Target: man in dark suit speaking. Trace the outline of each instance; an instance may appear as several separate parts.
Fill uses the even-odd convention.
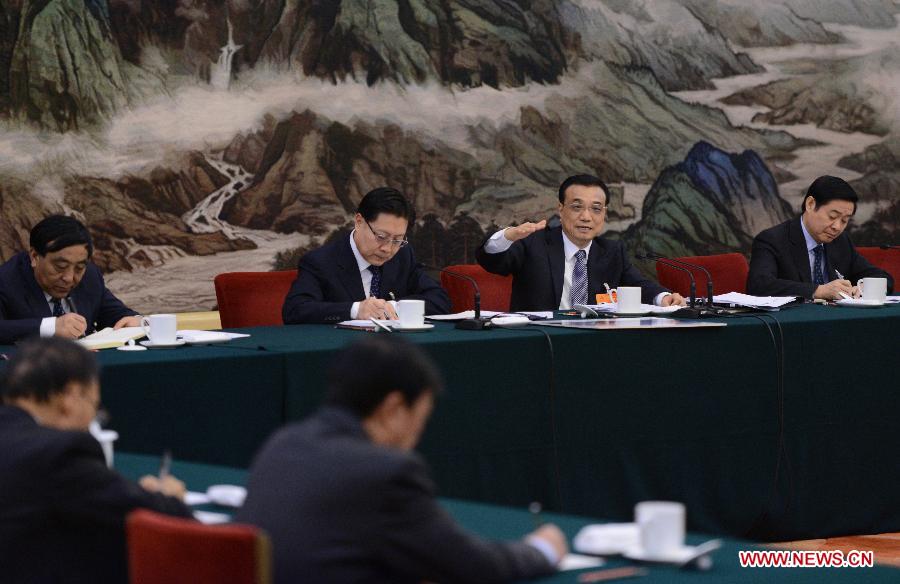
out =
[[[91,261],[93,246],[89,232],[77,219],[61,215],[50,215],[35,225],[30,234],[30,250],[16,255],[0,267],[0,344],[10,344],[29,335],[56,336],[73,339],[94,332],[95,328],[134,326],[140,326],[140,318],[112,294],[106,287],[99,269]]]
[[[605,293],[607,283],[612,289],[621,286],[638,286],[642,288],[642,303],[668,306],[673,304],[684,305],[685,301],[679,294],[670,292],[644,276],[629,263],[623,243],[599,237],[604,225],[609,198],[609,189],[599,178],[589,175],[576,175],[566,179],[558,190],[560,227],[546,229],[546,221],[523,224],[498,231],[477,252],[478,263],[487,271],[502,275],[512,274],[514,278],[510,306],[511,311],[568,309],[577,304],[595,304],[596,293]]]
[[[808,299],[840,300],[843,294],[856,297],[860,294],[854,282],[864,277],[882,277],[888,279],[888,293],[893,289],[893,280],[887,272],[871,265],[853,246],[845,230],[856,210],[858,195],[850,185],[840,178],[822,175],[810,185],[801,207],[801,216],[763,231],[754,239],[747,283],[747,293],[762,296],[796,296]]]
[[[551,573],[568,548],[563,533],[554,525],[544,525],[519,542],[492,542],[463,531],[435,500],[435,488],[420,457],[413,452],[442,383],[432,362],[415,346],[386,335],[365,339],[341,353],[331,367],[326,405],[307,420],[287,426],[272,437],[257,456],[250,471],[247,500],[236,519],[258,525],[271,535],[276,584],[304,582],[461,582],[484,583],[515,580]]]
[[[341,238],[305,255],[298,265],[299,273],[283,304],[282,316],[285,324],[336,322],[351,319],[398,318],[391,300],[420,299],[425,301],[425,314],[444,314],[450,310],[450,301],[445,291],[417,264],[406,236],[409,225],[413,220],[413,209],[405,197],[395,189],[384,187],[372,190],[362,198],[354,219],[354,229],[348,238]]]
[[[190,518],[190,511],[181,501],[185,493],[184,483],[170,476],[163,479],[147,476],[137,485],[107,467],[101,446],[88,431],[100,401],[98,368],[92,354],[74,342],[58,338],[27,340],[10,360],[0,380],[0,514],[0,581],[21,584],[126,584],[127,578],[124,519],[132,509],[143,508]]]

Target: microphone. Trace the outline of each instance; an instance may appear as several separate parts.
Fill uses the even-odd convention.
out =
[[[707,278],[707,304],[710,309],[713,305],[713,282],[711,274],[704,266],[697,264],[682,261],[677,259],[667,258],[659,254],[650,252],[645,255],[657,260],[667,260],[689,268],[697,269],[703,272]]]
[[[492,326],[490,320],[481,317],[481,299],[480,290],[476,280],[469,276],[444,268],[428,265],[423,263],[419,263],[420,267],[446,274],[468,281],[474,289],[474,318],[461,320],[457,323],[455,328],[463,330],[484,330]]]
[[[879,248],[883,250],[895,250],[900,249],[900,245],[880,245]]]
[[[694,275],[690,270],[667,259],[657,254],[648,253],[643,255],[636,255],[635,258],[642,260],[651,260],[656,261],[680,271],[686,272],[689,276],[690,280],[690,292],[689,297],[691,310],[695,308],[696,300],[696,283]]]

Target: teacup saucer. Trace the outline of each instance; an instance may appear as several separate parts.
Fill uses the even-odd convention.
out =
[[[862,308],[876,308],[884,306],[886,302],[879,300],[869,300],[860,298],[858,299],[842,299],[835,302],[836,305],[847,307]]]
[[[169,349],[178,347],[182,346],[186,344],[185,340],[178,337],[174,343],[161,343],[157,344],[149,340],[140,341],[140,345],[148,348],[155,349]]]
[[[681,564],[689,560],[694,554],[696,550],[696,546],[683,545],[660,554],[650,554],[640,546],[636,546],[626,550],[621,554],[626,558],[639,561],[648,562],[674,564]]]
[[[399,325],[392,325],[391,327],[393,331],[398,332],[422,332],[434,329],[436,325],[427,323],[419,326],[403,327]]]

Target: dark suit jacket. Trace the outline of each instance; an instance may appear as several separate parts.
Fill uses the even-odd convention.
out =
[[[318,323],[337,322],[350,319],[350,313],[353,302],[365,300],[365,294],[357,262],[350,246],[349,237],[342,237],[305,255],[298,264],[299,274],[285,300],[283,307],[283,320],[285,324]],[[449,297],[440,285],[425,274],[424,270],[416,263],[411,246],[407,245],[399,250],[396,255],[383,265],[380,297],[390,299],[389,292],[393,292],[396,299],[425,299],[425,314],[444,314],[450,311]]]
[[[0,509],[0,580],[19,584],[82,583],[127,583],[124,520],[129,511],[141,507],[165,513],[189,517],[190,511],[178,500],[158,494],[150,493],[106,467],[101,447],[89,433],[57,430],[41,426],[25,411],[17,407],[0,406]]]
[[[11,344],[24,337],[39,334],[41,320],[53,314],[35,277],[27,252],[19,252],[0,267],[0,344]],[[87,321],[87,335],[101,328],[113,326],[120,318],[138,314],[128,308],[109,291],[97,266],[89,262],[83,278],[70,295],[76,309]]]
[[[367,437],[359,419],[346,410],[327,406],[301,423],[296,423],[277,432],[259,453],[250,471],[247,499],[236,519],[260,526],[270,534],[273,547],[275,582],[281,584],[313,581],[321,583],[365,582],[369,583],[438,582],[489,582],[513,580],[551,573],[553,568],[539,551],[522,542],[490,542],[463,531],[436,502],[434,486],[419,455],[374,444]]]
[[[561,226],[542,230],[514,243],[505,253],[488,254],[481,245],[476,254],[478,263],[487,271],[502,275],[514,275],[510,311],[537,310],[557,310],[561,300],[565,267],[564,247]],[[597,293],[606,293],[604,282],[612,288],[620,286],[640,286],[642,290],[642,303],[652,304],[657,294],[668,291],[647,278],[631,265],[626,255],[624,245],[619,241],[596,237],[593,241],[588,258],[588,303],[593,305]]]
[[[801,219],[798,217],[761,232],[753,241],[747,285],[747,293],[760,296],[796,296],[811,299],[817,287],[812,281],[807,245],[800,224]],[[833,241],[824,245],[826,260],[826,281],[838,279],[835,269],[840,272],[855,285],[858,279],[866,277],[884,277],[888,279],[888,293],[893,290],[893,280],[887,272],[871,265],[866,259],[857,252],[845,231]]]

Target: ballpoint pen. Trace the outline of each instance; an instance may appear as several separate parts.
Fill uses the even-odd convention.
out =
[[[835,274],[842,280],[846,280],[845,276],[839,271],[835,268]],[[853,298],[845,293],[846,292],[839,291],[839,294],[845,299],[850,300]]]
[[[535,529],[541,527],[544,523],[541,516],[542,506],[540,502],[535,501],[529,504],[528,509],[532,517],[534,524]]]
[[[172,455],[171,450],[166,449],[164,452],[160,464],[158,475],[159,481],[165,480],[169,475],[171,465],[172,461]]]

